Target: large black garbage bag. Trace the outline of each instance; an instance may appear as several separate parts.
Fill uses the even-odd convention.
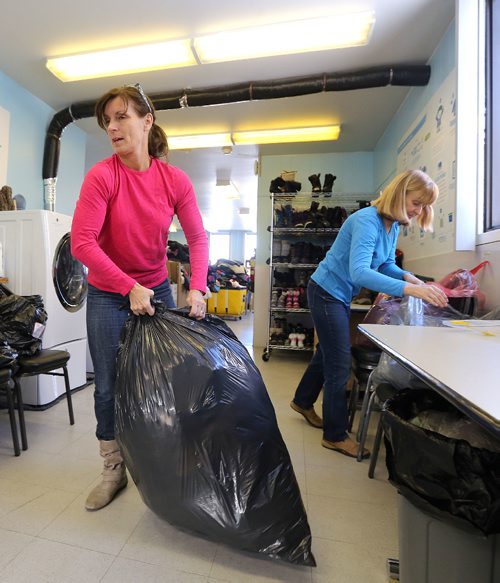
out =
[[[485,535],[500,533],[500,453],[472,446],[465,440],[453,438],[419,427],[411,421],[423,412],[432,411],[463,416],[454,406],[434,391],[423,389],[401,390],[385,404],[382,419],[386,448],[386,462],[391,483],[413,504],[429,514],[455,526],[472,530],[478,529]]]
[[[11,347],[17,351],[20,357],[34,355],[40,351],[42,342],[41,338],[45,329],[45,324],[47,320],[47,314],[44,307],[41,295],[21,296],[15,294],[2,285],[0,289],[0,341],[8,343]]]
[[[125,326],[119,351],[116,391],[116,435],[127,467],[145,503],[153,512],[173,525],[235,547],[302,565],[316,565],[311,550],[311,533],[289,455],[278,428],[274,410],[260,374],[248,353],[224,322],[215,316],[207,316],[202,322],[188,318],[186,312],[165,309],[160,303],[154,316],[130,316]]]
[[[4,367],[9,366],[15,362],[19,355],[7,342],[0,341],[0,368]]]

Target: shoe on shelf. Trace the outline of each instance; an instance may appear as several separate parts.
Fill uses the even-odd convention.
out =
[[[359,444],[353,440],[348,436],[345,440],[335,442],[324,439],[322,439],[322,446],[326,448],[343,454],[349,457],[357,458],[359,450]],[[370,453],[368,449],[363,449],[362,459],[366,459],[370,457]]]
[[[321,418],[316,413],[313,407],[306,409],[300,407],[293,401],[289,404],[293,410],[301,414],[310,425],[316,428],[323,428],[323,422]]]

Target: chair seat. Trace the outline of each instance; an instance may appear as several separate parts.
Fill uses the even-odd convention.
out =
[[[379,361],[381,354],[381,350],[377,349],[366,348],[357,346],[351,346],[351,353],[354,359],[358,362],[361,367],[364,365],[377,365]]]
[[[17,375],[38,374],[48,370],[52,370],[65,366],[71,356],[67,351],[61,350],[42,349],[40,352],[33,356],[22,358],[18,360],[19,369]]]

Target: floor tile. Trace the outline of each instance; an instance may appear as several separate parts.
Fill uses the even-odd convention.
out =
[[[387,558],[392,558],[379,551],[368,550],[359,543],[345,543],[323,539],[316,537],[313,543],[313,549],[319,566],[312,570],[312,583],[388,583],[389,579],[387,574],[386,563]]]
[[[101,581],[101,583],[202,583],[209,583],[209,579],[205,576],[181,571],[175,569],[164,565],[155,565],[123,558],[118,558],[114,562]]]
[[[2,569],[6,568],[27,546],[29,546],[33,539],[33,537],[8,530],[0,529],[0,547],[2,552],[0,554],[0,582],[1,580]]]
[[[306,494],[309,521],[313,535],[313,541],[315,536],[333,541],[352,543],[370,550],[384,550],[394,552],[398,548],[397,535],[397,506],[392,504],[379,504],[368,501],[359,501]]]
[[[113,561],[112,556],[64,544],[39,539],[35,539],[26,546],[7,566],[0,574],[0,583],[49,583],[99,583]]]
[[[0,517],[0,527],[5,529],[27,534],[37,535],[58,517],[61,512],[74,500],[76,494],[60,490],[43,488],[38,490],[37,494],[28,501],[18,505],[13,509]]]
[[[83,509],[87,493],[78,497],[49,525],[41,531],[40,536],[55,541],[62,542],[83,548],[115,555],[119,553],[133,532],[146,510],[133,485],[129,485],[111,504],[97,512],[90,512]]]
[[[273,582],[300,583],[311,583],[311,567],[297,566],[281,560],[276,560],[231,549],[220,545],[210,573],[211,577],[238,583]]]
[[[174,527],[147,510],[129,538],[120,553],[120,558],[126,558],[187,572],[203,575],[208,577],[218,544],[182,531]]]
[[[93,385],[73,393],[76,424],[70,427],[65,399],[46,410],[26,411],[29,448],[18,457],[14,457],[8,416],[0,410],[0,577],[0,583],[48,582],[159,583],[238,583],[242,582],[325,583],[377,583],[386,579],[385,562],[388,557],[397,558],[397,492],[388,482],[382,452],[374,481],[367,478],[368,461],[360,463],[321,447],[322,431],[311,427],[289,405],[296,387],[307,365],[308,355],[273,352],[268,362],[262,361],[262,351],[251,346],[252,316],[248,315],[239,320],[226,322],[247,344],[264,381],[275,411],[278,425],[290,455],[312,533],[312,547],[318,566],[314,568],[294,565],[245,552],[183,531],[158,518],[145,505],[132,481],[112,504],[97,512],[86,512],[84,502],[91,488],[100,481],[102,462],[98,452],[93,409]],[[375,415],[370,426],[368,444],[371,448],[377,420]]]

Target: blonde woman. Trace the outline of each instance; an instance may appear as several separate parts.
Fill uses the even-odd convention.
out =
[[[400,225],[409,225],[413,219],[423,231],[432,231],[433,206],[438,196],[438,187],[426,173],[412,169],[396,176],[371,205],[350,215],[342,226],[336,239],[326,256],[311,276],[308,286],[308,301],[319,342],[317,349],[297,388],[291,407],[315,427],[323,428],[322,446],[351,457],[357,457],[358,444],[349,437],[346,389],[351,367],[350,332],[349,323],[351,298],[363,287],[394,296],[411,296],[423,299],[435,306],[444,307],[449,300],[437,286],[427,285],[409,272],[398,267],[395,262],[395,253]],[[314,405],[323,387],[323,420],[315,413]],[[363,450],[363,457],[369,457],[369,451]]]

